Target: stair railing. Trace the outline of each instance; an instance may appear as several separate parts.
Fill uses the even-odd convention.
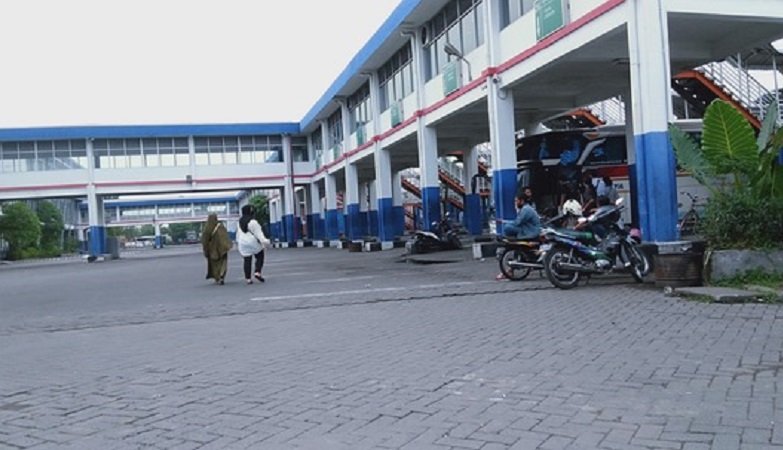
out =
[[[621,97],[618,96],[604,100],[600,102],[587,106],[587,109],[606,124],[609,125],[625,123],[625,105]]]
[[[768,105],[776,99],[775,93],[769,90],[742,67],[740,59],[734,57],[729,57],[722,61],[714,62],[698,67],[697,71],[703,74],[723,89],[738,103],[762,121]],[[782,117],[778,117],[779,122]]]

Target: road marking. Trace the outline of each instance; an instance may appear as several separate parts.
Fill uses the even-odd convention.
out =
[[[292,299],[313,298],[338,296],[343,295],[362,294],[384,292],[390,292],[406,290],[410,290],[434,288],[439,288],[470,285],[494,282],[495,281],[473,281],[469,282],[457,282],[437,284],[428,284],[411,286],[397,287],[384,287],[361,289],[338,291],[328,292],[308,293],[287,295],[260,297],[251,298],[250,301],[264,301]]]
[[[369,275],[367,276],[361,276],[351,277],[337,278],[314,280],[310,280],[301,282],[301,284],[326,283],[343,282],[348,282],[358,280],[363,280],[377,278],[380,276],[374,275]]]

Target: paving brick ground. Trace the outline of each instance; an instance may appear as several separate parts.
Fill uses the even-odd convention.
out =
[[[763,305],[713,305],[663,297],[657,289],[613,280],[565,292],[549,288],[542,280],[519,283],[493,282],[494,261],[470,261],[442,266],[364,265],[363,275],[386,270],[388,283],[382,288],[342,288],[334,297],[295,283],[278,291],[257,291],[238,300],[156,314],[144,310],[69,319],[68,325],[53,318],[3,328],[0,337],[0,449],[158,449],[681,449],[783,449],[783,405],[780,397],[783,338],[783,307]],[[356,260],[357,255],[330,249],[301,249],[276,252],[296,258],[328,251],[336,269]],[[361,261],[380,261],[386,256],[372,255]]]

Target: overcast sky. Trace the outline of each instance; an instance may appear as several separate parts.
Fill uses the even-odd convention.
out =
[[[276,122],[299,122],[401,0],[81,0],[1,0],[0,57],[0,128],[67,125],[166,124]]]

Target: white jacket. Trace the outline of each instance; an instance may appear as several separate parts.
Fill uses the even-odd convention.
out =
[[[270,240],[266,238],[260,225],[254,218],[248,224],[248,232],[242,232],[241,227],[237,227],[236,238],[239,253],[244,257],[254,255],[260,252],[270,245]]]

